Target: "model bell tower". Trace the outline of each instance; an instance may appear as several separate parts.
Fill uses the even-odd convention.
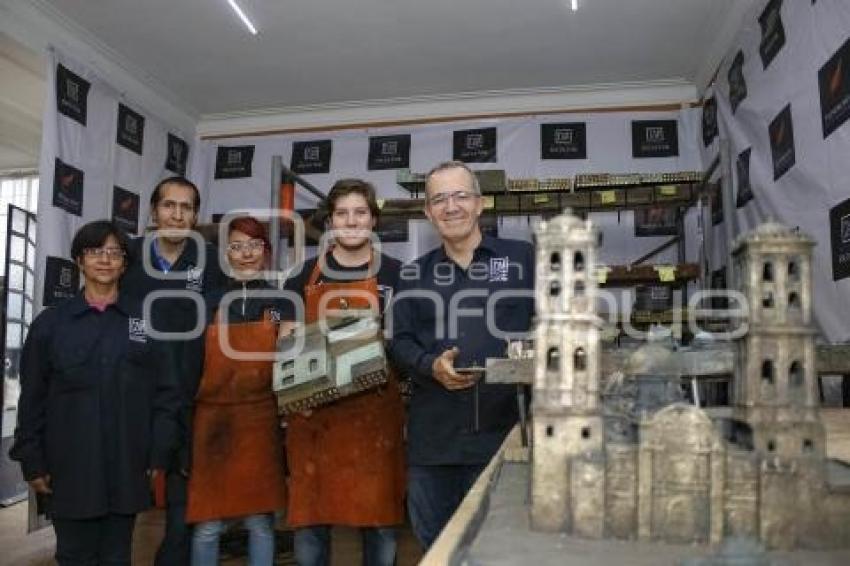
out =
[[[807,529],[813,528],[817,512],[813,504],[823,484],[823,465],[825,454],[825,433],[818,413],[819,399],[815,366],[814,327],[812,323],[812,249],[815,243],[807,237],[778,223],[766,223],[737,241],[733,251],[736,285],[746,298],[749,315],[748,331],[736,344],[733,418],[744,432],[745,443],[762,459],[759,484],[759,516],[773,519],[760,522],[760,538],[771,548],[793,547],[806,537]],[[793,508],[783,503],[790,497],[798,502]]]
[[[601,322],[596,313],[596,281],[592,271],[595,266],[598,234],[589,221],[582,220],[565,211],[563,215],[539,223],[536,229],[537,248],[535,293],[537,316],[535,335],[535,369],[533,385],[532,524],[534,528],[553,531],[564,530],[585,536],[602,537],[604,521],[604,430],[599,398],[599,337]]]

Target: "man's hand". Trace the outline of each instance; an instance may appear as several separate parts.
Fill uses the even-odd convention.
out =
[[[46,475],[33,479],[28,482],[31,488],[37,493],[47,495],[52,494],[52,490],[49,485],[50,483],[50,475]]]
[[[447,390],[459,390],[471,387],[475,384],[479,376],[475,374],[463,375],[457,373],[454,369],[454,361],[457,357],[460,350],[456,347],[446,350],[438,357],[434,361],[432,365],[432,374],[435,380],[441,383]]]

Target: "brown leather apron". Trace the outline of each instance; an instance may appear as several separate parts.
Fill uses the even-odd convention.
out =
[[[294,527],[324,524],[356,526],[382,526],[398,524],[403,521],[403,497],[405,485],[404,452],[402,437],[404,415],[397,379],[392,374],[387,384],[378,389],[355,395],[315,410],[308,417],[297,413],[288,418],[286,437],[287,460],[290,471],[288,521]],[[304,289],[306,301],[306,323],[317,320],[320,301],[325,292],[343,293],[327,302],[326,309],[370,309],[369,299],[363,296],[363,291],[378,299],[376,276],[359,281],[326,283],[317,282],[322,270],[319,259]],[[346,296],[344,292],[360,292],[356,294]]]
[[[272,361],[244,361],[228,358],[219,347],[219,333],[224,330],[232,348],[237,351],[258,352],[271,352],[275,350],[278,326],[270,321],[232,324],[222,327],[217,321],[206,329],[204,371],[196,398],[193,426],[192,464],[188,485],[187,522],[197,522],[216,519],[231,518],[283,509],[286,504],[286,485],[281,436],[275,398],[271,390]]]

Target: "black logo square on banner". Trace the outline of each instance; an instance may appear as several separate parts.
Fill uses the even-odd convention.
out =
[[[57,207],[77,216],[82,216],[82,205],[84,185],[84,172],[56,158],[55,163],[54,181],[52,202],[53,206]]]
[[[553,123],[551,124],[541,124],[541,159],[587,159],[586,134],[586,123]]]
[[[652,120],[648,121],[632,121],[632,135],[633,157],[638,158],[646,158],[678,156],[678,137],[677,122],[673,120]]]
[[[129,234],[134,235],[138,234],[140,205],[140,198],[138,194],[126,190],[118,186],[114,186],[113,190],[112,211],[112,220],[123,230]]]
[[[408,224],[408,220],[404,218],[392,217],[386,217],[379,217],[375,232],[382,243],[391,242],[407,242],[409,238]]]
[[[754,197],[750,181],[750,164],[751,148],[747,148],[738,155],[736,163],[737,177],[737,187],[736,208],[742,207]]]
[[[635,237],[653,236],[674,235],[678,235],[677,214],[677,207],[655,207],[636,209],[634,212],[634,233]]]
[[[704,146],[708,146],[718,134],[717,111],[717,103],[716,98],[713,96],[706,100],[703,107],[702,120],[702,134]]]
[[[489,128],[453,131],[453,159],[459,161],[470,163],[488,163],[497,161],[497,129],[494,127]]]
[[[746,98],[748,93],[746,81],[743,73],[744,57],[743,51],[738,51],[731,65],[727,75],[729,86],[729,97],[733,115],[742,101]]]
[[[252,177],[252,163],[255,147],[254,145],[233,147],[219,146],[217,150],[214,179],[230,179]]]
[[[121,146],[142,156],[145,119],[141,114],[137,113],[128,107],[119,103],[118,110],[118,114],[117,143]]]
[[[89,82],[72,72],[62,65],[58,63],[56,73],[56,91],[57,111],[69,117],[85,126],[87,121],[87,97],[91,86]]]
[[[831,209],[829,214],[832,257],[833,280],[837,281],[845,278],[850,277],[850,199],[847,199]]]
[[[783,23],[781,17],[782,0],[770,0],[763,11],[758,20],[761,27],[762,36],[759,47],[759,51],[764,69],[767,69],[770,64],[785,44],[786,38]]]
[[[46,258],[44,282],[43,304],[47,307],[54,306],[69,298],[73,297],[78,291],[79,287],[79,269],[75,262],[68,259],[57,257],[49,256]]]
[[[329,173],[332,150],[332,140],[318,140],[312,141],[294,142],[292,147],[291,170],[297,174]]]
[[[795,154],[793,124],[790,103],[773,119],[769,126],[769,133],[771,150],[773,162],[774,181],[778,179],[795,164]]]
[[[850,116],[850,38],[838,50],[818,71],[818,77],[823,135],[824,139],[844,123]]]
[[[167,152],[165,168],[179,175],[185,175],[187,166],[188,156],[188,144],[180,138],[169,133],[167,140]]]
[[[409,168],[411,137],[408,133],[400,135],[382,136],[369,137],[369,149],[367,166],[368,170],[381,170]]]

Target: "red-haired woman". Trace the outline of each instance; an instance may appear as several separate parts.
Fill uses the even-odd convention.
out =
[[[271,390],[272,364],[268,356],[275,348],[280,317],[279,300],[259,292],[273,289],[261,276],[268,263],[270,247],[264,226],[252,217],[238,217],[230,223],[226,252],[233,275],[229,287],[210,299],[209,325],[204,336],[204,369],[195,399],[193,426],[192,465],[189,478],[187,510],[187,522],[196,523],[192,544],[192,566],[218,565],[219,536],[231,520],[242,519],[249,532],[249,565],[254,566],[272,566],[274,553],[273,513],[285,506],[285,481],[282,448],[276,402]],[[251,356],[233,355],[228,349]]]

